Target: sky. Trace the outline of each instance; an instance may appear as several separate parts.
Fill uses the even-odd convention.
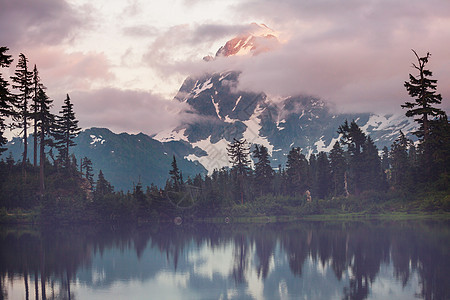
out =
[[[443,97],[442,108],[449,112],[450,106],[450,1],[444,0],[348,0],[344,1],[332,0],[154,0],[45,0],[0,0],[0,45],[8,47],[15,60],[9,69],[0,70],[6,77],[14,71],[19,53],[25,53],[31,65],[36,64],[48,94],[55,102],[54,110],[58,111],[66,94],[70,95],[81,127],[106,127],[116,132],[121,132],[154,134],[192,120],[193,115],[184,113],[187,104],[172,100],[184,80],[189,75],[236,69],[242,72],[237,89],[264,93],[275,96],[306,94],[320,97],[339,111],[350,112],[403,113],[400,104],[411,101],[403,85],[410,73],[415,74],[412,64],[416,59],[411,49],[423,56],[429,51],[432,56],[428,65],[438,83],[438,91]],[[277,32],[280,45],[271,51],[255,56],[232,57],[206,62],[201,59],[207,55],[212,55],[230,39],[246,31],[253,22],[266,25]]]

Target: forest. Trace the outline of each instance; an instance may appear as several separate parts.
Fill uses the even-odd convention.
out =
[[[75,144],[73,140],[80,131],[72,102],[68,94],[58,114],[51,113],[52,100],[48,97],[36,66],[32,69],[26,56],[20,53],[11,83],[0,74],[0,153],[6,151],[6,130],[16,129],[21,132],[24,147],[22,160],[16,161],[10,156],[0,162],[0,222],[37,222],[46,223],[83,222],[147,222],[169,220],[178,217],[185,219],[200,219],[220,217],[249,217],[327,215],[358,213],[370,215],[397,212],[411,213],[450,212],[450,127],[446,112],[438,108],[443,98],[436,92],[438,80],[432,79],[432,72],[425,67],[431,54],[422,57],[413,51],[417,59],[413,66],[417,74],[410,74],[404,86],[413,100],[402,105],[407,117],[412,117],[418,124],[416,135],[419,142],[413,143],[401,130],[390,148],[378,149],[370,136],[365,134],[354,120],[346,121],[336,129],[342,138],[336,142],[329,153],[322,152],[306,157],[300,148],[291,148],[285,166],[272,167],[268,149],[262,145],[250,145],[243,139],[236,138],[227,147],[231,168],[216,169],[211,175],[184,178],[174,155],[171,169],[166,171],[168,179],[164,187],[135,185],[128,191],[116,191],[101,171],[94,177],[91,160],[86,156],[79,161],[69,151]],[[0,67],[9,68],[13,61],[7,47],[0,47]],[[34,136],[34,143],[29,150],[27,140],[30,133]],[[28,151],[33,151],[33,161],[28,161]]]

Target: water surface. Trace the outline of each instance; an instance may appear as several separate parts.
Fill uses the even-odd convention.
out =
[[[138,228],[120,226],[49,228],[15,227],[0,227],[0,269],[1,299],[300,299],[450,299],[450,234],[448,222],[419,221],[401,222],[303,222],[249,225],[231,223],[227,224],[164,224]]]

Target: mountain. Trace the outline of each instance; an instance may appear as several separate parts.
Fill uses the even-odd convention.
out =
[[[248,31],[230,40],[216,52],[216,57],[220,56],[245,55],[251,54],[252,55],[257,55],[263,52],[269,51],[276,47],[279,43],[276,32],[263,24],[260,25],[252,22]]]
[[[294,95],[287,97],[241,91],[237,89],[240,73],[234,70],[218,73],[214,73],[188,77],[183,83],[173,101],[178,101],[188,103],[198,118],[175,128],[162,132],[150,137],[142,133],[135,135],[125,133],[115,134],[107,129],[97,128],[87,129],[79,134],[76,140],[77,146],[72,149],[78,160],[86,155],[92,160],[95,174],[101,169],[109,181],[119,190],[128,190],[140,180],[144,186],[153,183],[163,187],[168,177],[173,154],[177,159],[178,165],[185,179],[196,174],[209,172],[230,165],[226,147],[234,138],[245,138],[250,144],[260,144],[268,147],[273,167],[286,164],[287,155],[292,147],[300,147],[306,156],[322,151],[330,151],[336,141],[340,139],[336,129],[346,121],[355,120],[365,133],[370,134],[380,150],[385,146],[389,147],[398,136],[401,129],[409,138],[415,139],[411,134],[417,125],[403,115],[380,115],[368,113],[356,114],[335,113],[327,104],[319,98],[305,95]],[[237,55],[257,55],[262,52],[271,50],[278,45],[277,33],[264,25],[251,24],[249,31],[229,41],[217,51],[216,57],[205,58],[206,61]],[[10,149],[3,154],[4,159],[10,150],[17,161],[22,153],[21,139],[15,139],[6,146]],[[32,146],[32,138],[28,141]]]
[[[75,140],[76,146],[70,151],[77,157],[78,163],[82,157],[89,157],[93,163],[93,170],[95,179],[100,169],[104,174],[106,179],[118,190],[132,190],[133,184],[137,184],[140,180],[144,187],[153,183],[163,188],[169,176],[173,154],[177,159],[177,163],[185,180],[189,176],[193,177],[197,174],[203,174],[207,171],[197,162],[193,162],[184,158],[191,153],[195,153],[200,156],[207,154],[198,149],[193,149],[191,145],[185,142],[175,141],[162,143],[142,133],[134,135],[126,133],[116,134],[105,128],[90,128],[81,132]],[[11,153],[16,160],[20,160],[23,147],[21,138],[14,138],[5,146],[9,149],[3,153],[3,159]],[[33,140],[30,135],[29,146],[29,158],[32,159],[32,148]]]
[[[267,147],[272,157],[272,163],[274,167],[285,164],[287,155],[292,147],[301,147],[307,156],[320,151],[330,151],[336,141],[340,139],[336,129],[346,121],[355,120],[365,133],[370,134],[380,150],[385,146],[389,147],[398,136],[401,129],[409,138],[415,138],[410,134],[416,127],[415,123],[403,115],[380,115],[369,113],[335,113],[325,102],[318,98],[304,95],[294,95],[290,97],[281,97],[259,93],[254,93],[237,90],[240,72],[235,71],[207,74],[195,77],[187,77],[173,100],[188,103],[199,117],[197,122],[182,125],[170,130],[158,134],[153,137],[161,142],[184,141],[208,153],[200,156],[193,152],[186,158],[199,162],[209,171],[229,165],[226,148],[233,138],[245,138],[250,144],[261,144]],[[268,39],[272,40],[277,38],[265,25],[258,25],[261,29],[253,31],[263,35],[257,36],[250,34],[243,35],[229,41],[217,52],[216,56],[227,56],[245,53],[255,55],[261,51],[267,51],[267,48],[258,49],[258,45],[268,45],[257,41]]]

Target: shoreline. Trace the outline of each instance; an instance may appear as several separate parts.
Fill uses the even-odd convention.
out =
[[[214,224],[243,223],[271,223],[282,222],[305,221],[361,221],[380,220],[387,221],[420,220],[450,220],[450,212],[439,211],[437,212],[415,212],[394,211],[390,212],[376,213],[361,212],[329,213],[302,215],[266,215],[250,216],[246,215],[236,216],[220,216],[200,218],[188,218],[193,223],[210,223]],[[22,211],[17,213],[8,213],[0,215],[0,225],[37,225],[60,224],[62,223],[55,223],[41,222],[39,214],[37,211],[22,212]],[[117,222],[120,224],[136,224],[138,225],[156,223],[167,223],[172,221],[168,218],[165,220],[148,220],[144,222],[135,221],[123,222]],[[81,221],[73,222],[64,222],[61,224],[68,225],[76,224],[85,225],[94,225],[115,223],[106,221],[102,222],[86,222]]]

